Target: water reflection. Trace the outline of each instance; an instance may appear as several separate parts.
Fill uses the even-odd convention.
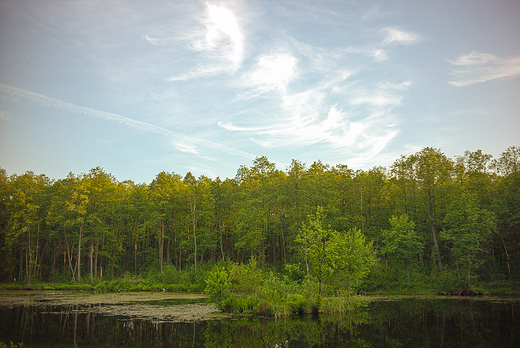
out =
[[[520,347],[519,302],[502,303],[487,301],[461,300],[409,300],[372,302],[367,308],[346,315],[323,315],[319,317],[300,317],[277,320],[255,317],[240,317],[232,319],[194,322],[158,322],[136,318],[99,315],[95,307],[65,306],[20,306],[12,308],[0,307],[0,341],[9,344],[23,342],[25,346],[122,346],[131,347],[144,346],[167,347],[310,347],[318,346],[393,347],[427,346],[432,347],[474,346],[485,347]]]

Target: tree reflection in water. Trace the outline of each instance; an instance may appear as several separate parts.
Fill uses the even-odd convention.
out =
[[[123,346],[130,347],[145,346],[168,347],[288,347],[343,346],[366,347],[415,346],[448,347],[452,346],[507,347],[520,347],[520,326],[518,321],[520,302],[497,302],[474,300],[429,300],[407,299],[398,301],[383,301],[373,302],[366,308],[344,315],[322,315],[318,317],[293,317],[276,320],[260,317],[239,317],[231,319],[185,322],[159,322],[135,318],[116,317],[97,314],[94,307],[66,306],[20,306],[12,308],[0,307],[0,342],[22,343],[26,346]]]

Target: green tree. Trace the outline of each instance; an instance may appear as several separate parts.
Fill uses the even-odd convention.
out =
[[[278,201],[276,187],[276,178],[280,177],[280,173],[275,168],[275,164],[269,161],[266,156],[255,158],[252,168],[241,167],[237,173],[235,180],[239,186],[238,190],[236,206],[237,212],[235,216],[235,230],[237,237],[236,245],[242,253],[242,262],[252,256],[257,256],[260,262],[260,266],[263,270],[266,260],[266,246],[273,234],[275,216],[278,208]]]
[[[312,274],[318,280],[319,288],[319,293],[320,299],[322,294],[322,284],[326,277],[330,275],[333,271],[328,264],[329,242],[332,236],[333,231],[324,227],[323,224],[323,208],[318,206],[316,213],[308,216],[308,221],[302,224],[300,232],[296,237],[295,241],[300,244],[300,251],[304,256],[306,265],[307,275]]]
[[[100,167],[95,167],[90,170],[83,179],[86,181],[88,196],[88,202],[86,214],[86,243],[88,247],[88,266],[91,282],[98,274],[100,259],[99,255],[102,254],[108,262],[107,267],[111,269],[113,274],[114,269],[119,267],[118,259],[121,253],[123,240],[124,237],[122,231],[124,229],[122,216],[118,208],[122,203],[124,187],[118,186],[115,179],[111,174],[107,173]]]
[[[59,252],[63,255],[63,267],[68,269],[74,282],[76,279],[76,270],[73,264],[74,246],[75,244],[72,230],[73,220],[73,215],[70,209],[70,202],[76,178],[71,172],[66,179],[56,180],[52,186],[51,197],[47,217],[47,221],[50,225],[52,230],[61,237],[55,241],[53,246],[56,254]]]
[[[12,256],[18,250],[20,258],[18,264],[19,270],[19,280],[24,279],[29,282],[40,276],[42,256],[42,236],[44,225],[45,209],[47,205],[47,192],[51,181],[44,175],[35,175],[33,172],[29,171],[24,174],[19,176],[13,175],[9,181],[9,199],[6,203],[6,207],[9,214],[6,239],[6,246],[10,251]]]
[[[493,166],[499,176],[496,181],[496,195],[494,211],[496,211],[499,231],[498,236],[504,252],[507,265],[507,269],[510,281],[514,279],[518,280],[520,276],[520,176],[520,147],[516,146],[511,146],[502,153],[500,157],[493,162]]]
[[[345,232],[341,232],[333,231],[328,248],[328,262],[332,271],[332,283],[335,284],[335,291],[342,283],[337,280],[346,280],[348,294],[350,295],[353,284],[358,282],[366,276],[376,261],[376,257],[372,248],[372,243],[366,241],[364,234],[359,230],[355,228]]]
[[[415,225],[414,221],[410,221],[408,215],[404,214],[397,216],[392,216],[390,219],[391,228],[387,230],[382,230],[382,236],[383,246],[381,250],[382,253],[399,262],[404,262],[406,269],[409,286],[410,284],[410,279],[409,266],[413,261],[417,259],[418,254],[423,250],[423,243],[415,229]]]
[[[174,224],[178,222],[174,217],[176,209],[186,211],[182,209],[184,186],[181,180],[181,176],[175,173],[161,172],[156,177],[149,186],[150,199],[153,201],[153,207],[147,215],[146,223],[155,233],[155,237],[158,247],[159,267],[161,274],[163,270],[165,251],[165,243],[169,238],[168,233],[168,229],[172,229]]]
[[[475,264],[480,263],[479,254],[482,250],[483,244],[490,239],[495,230],[496,226],[495,215],[488,210],[479,208],[475,195],[463,190],[452,202],[444,220],[445,228],[441,234],[441,238],[448,242],[456,259],[456,263],[459,279],[462,282],[463,277],[461,273],[461,268],[465,268],[466,289],[471,289],[471,274]]]
[[[216,247],[216,240],[215,235],[211,234],[214,215],[214,198],[211,193],[211,180],[203,175],[197,181],[190,172],[183,178],[188,189],[187,196],[187,202],[189,207],[193,240],[193,253],[194,267],[195,275],[197,272],[197,263],[199,256],[198,252],[200,239],[202,242],[202,253],[206,252],[210,250],[214,251]]]
[[[296,242],[300,243],[300,250],[305,258],[307,269],[309,273],[316,277],[319,287],[319,295],[321,299],[324,281],[331,280],[332,283],[339,284],[338,279],[345,279],[347,284],[347,289],[350,293],[352,283],[363,278],[368,272],[375,261],[374,252],[373,254],[371,243],[367,243],[364,236],[359,230],[355,229],[345,232],[338,232],[324,226],[323,207],[318,207],[316,213],[308,217],[307,223],[304,223],[300,232],[296,238]],[[334,274],[334,280],[329,278]]]

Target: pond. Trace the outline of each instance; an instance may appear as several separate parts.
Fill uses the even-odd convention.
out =
[[[405,296],[397,297],[369,297],[369,304],[353,313],[341,315],[298,316],[275,320],[271,318],[252,316],[231,316],[222,314],[212,305],[206,304],[203,296],[198,295],[163,293],[100,294],[77,294],[53,292],[41,292],[1,291],[0,296],[0,346],[23,343],[24,347],[82,346],[171,347],[333,347],[341,346],[374,347],[520,347],[520,299],[482,297],[470,299],[438,297]]]

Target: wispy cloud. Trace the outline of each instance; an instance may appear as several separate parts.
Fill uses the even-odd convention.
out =
[[[388,55],[386,51],[382,49],[378,48],[376,48],[372,50],[372,54],[371,55],[374,59],[376,61],[383,61],[387,59],[388,59]]]
[[[291,53],[276,53],[274,54],[266,54],[258,57],[256,63],[252,69],[244,73],[240,78],[242,87],[250,89],[249,93],[242,94],[244,98],[248,95],[256,95],[272,91],[285,92],[288,84],[296,77],[297,71],[297,60]]]
[[[365,161],[379,154],[399,132],[397,117],[392,113],[393,109],[403,104],[404,96],[412,82],[392,83],[383,79],[379,81],[367,80],[362,71],[374,68],[367,65],[371,62],[366,60],[366,56],[372,56],[377,63],[383,61],[389,57],[380,40],[374,47],[354,47],[327,49],[300,42],[285,32],[273,44],[264,46],[270,53],[260,53],[249,70],[244,66],[244,72],[238,76],[239,97],[250,100],[256,98],[263,100],[267,93],[276,92],[276,95],[269,95],[269,107],[264,116],[248,117],[239,116],[218,122],[219,126],[229,131],[238,132],[248,135],[250,140],[266,148],[290,148],[317,145],[322,145],[337,155],[347,155],[351,161]],[[392,28],[385,28],[386,37],[383,45],[394,43],[410,44],[421,40],[421,35]]]
[[[389,27],[382,30],[385,35],[383,42],[386,45],[394,43],[403,44],[412,44],[418,42],[422,40],[422,36],[416,33],[401,30],[396,28]]]
[[[452,70],[455,80],[448,82],[457,87],[462,87],[501,78],[510,77],[515,77],[520,75],[520,56],[504,59],[498,57],[488,53],[483,53],[474,51],[469,54],[460,56],[453,60],[448,61],[458,68],[452,68]]]
[[[116,114],[103,111],[87,107],[80,106],[20,88],[0,83],[0,91],[16,97],[20,97],[39,104],[72,113],[96,118],[117,123],[122,125],[157,134],[172,139],[172,144],[180,151],[195,154],[199,154],[198,146],[217,149],[221,151],[245,158],[251,159],[255,158],[255,155],[231,148],[221,144],[188,136],[174,131],[148,123],[140,121]]]
[[[180,81],[194,78],[211,76],[226,72],[236,72],[240,67],[244,59],[245,43],[245,38],[243,31],[235,14],[229,9],[222,5],[217,5],[206,2],[206,16],[199,21],[206,29],[198,34],[196,38],[192,39],[188,46],[194,51],[204,53],[204,61],[196,67],[192,68],[187,72],[179,75],[168,78],[169,81]],[[146,37],[149,42],[156,44],[162,42],[157,39]]]
[[[239,126],[230,122],[219,121],[220,126],[230,131],[241,132],[249,134],[252,140],[266,148],[287,147],[299,147],[317,144],[325,144],[332,150],[341,153],[355,150],[361,158],[367,159],[377,155],[399,133],[395,117],[391,112],[393,108],[402,104],[403,94],[410,82],[399,84],[380,83],[372,88],[364,88],[346,87],[346,91],[337,96],[347,109],[340,108],[337,102],[330,106],[328,96],[334,94],[333,89],[340,88],[337,83],[328,82],[314,88],[297,93],[286,93],[282,98],[281,109],[277,114],[277,118],[267,118],[260,124],[255,126],[249,125]]]

